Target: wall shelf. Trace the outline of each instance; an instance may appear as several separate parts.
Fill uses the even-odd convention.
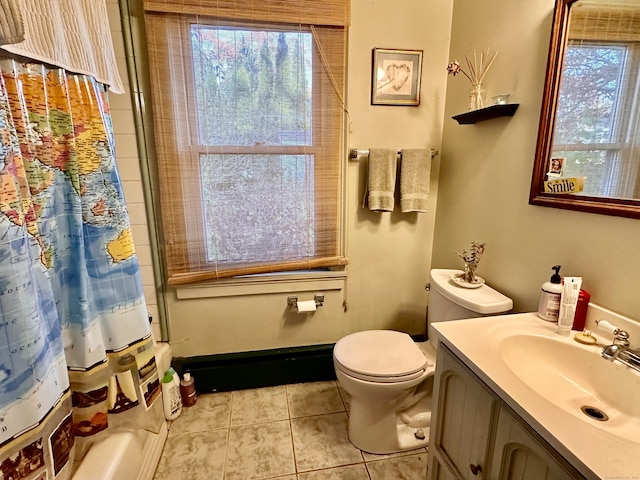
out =
[[[499,104],[476,110],[463,113],[452,117],[455,120],[460,124],[474,124],[478,122],[504,116],[513,116],[520,104]]]

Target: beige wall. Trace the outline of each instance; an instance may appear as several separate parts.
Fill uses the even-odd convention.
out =
[[[478,271],[487,281],[514,299],[516,311],[531,311],[537,309],[541,283],[549,279],[551,265],[562,264],[561,273],[568,276],[582,276],[584,288],[592,294],[592,301],[632,318],[640,318],[639,278],[640,264],[640,221],[529,205],[528,199],[554,0],[530,0],[523,2],[508,0],[455,0],[452,28],[451,57],[460,59],[474,48],[493,47],[501,52],[485,81],[488,96],[511,92],[513,102],[521,104],[514,117],[493,120],[470,126],[461,126],[449,118],[466,109],[469,84],[465,78],[457,77],[448,82],[438,203],[433,252],[433,267],[448,267],[454,263],[453,251],[466,247],[472,240],[487,242],[487,249]]]
[[[394,328],[417,334],[425,332],[425,312],[428,296],[424,290],[430,268],[439,160],[435,160],[432,171],[432,189],[430,214],[374,214],[360,208],[366,176],[365,162],[350,162],[347,167],[347,253],[350,260],[347,283],[337,280],[320,284],[296,282],[277,287],[279,292],[235,295],[253,287],[224,288],[233,294],[223,297],[208,297],[210,290],[200,288],[179,291],[181,296],[194,296],[199,298],[178,299],[176,290],[170,287],[167,293],[170,338],[175,356],[190,356],[335,342],[347,333],[369,328]],[[442,124],[452,1],[426,2],[419,0],[405,0],[400,9],[395,2],[352,0],[352,23],[350,31],[348,93],[350,124],[348,146],[364,149],[371,147],[403,148],[418,147],[441,149]],[[424,50],[422,102],[419,107],[370,106],[371,51],[373,47]],[[143,271],[143,281],[152,309],[155,303],[148,236],[143,227],[146,222],[142,200],[143,192],[132,133],[133,122],[128,97],[117,99],[112,94],[113,114],[124,120],[121,126],[116,125],[119,164],[133,225],[142,227],[133,232]],[[311,299],[316,292],[326,292],[325,304],[316,313],[305,316],[292,314],[287,310],[287,297],[293,294],[304,300]],[[117,54],[124,60],[120,27],[112,23]],[[118,0],[108,0],[111,12]],[[342,306],[344,299],[350,308],[345,312]],[[301,291],[289,292],[288,285]],[[113,23],[116,19],[117,11],[110,17]]]

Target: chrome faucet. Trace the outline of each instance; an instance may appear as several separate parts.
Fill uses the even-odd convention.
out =
[[[615,326],[605,320],[596,321],[599,329],[614,334],[613,344],[603,347],[602,353],[602,357],[610,361],[617,360],[635,370],[640,372],[640,350],[630,348],[629,336],[628,332],[619,329]]]

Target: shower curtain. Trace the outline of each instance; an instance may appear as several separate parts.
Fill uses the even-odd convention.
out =
[[[163,422],[160,387],[136,254],[114,157],[114,140],[105,87],[92,77],[68,73],[63,69],[2,58],[0,62],[0,479],[44,479],[70,478],[73,462],[82,457],[92,442],[118,428],[141,428],[158,432]]]

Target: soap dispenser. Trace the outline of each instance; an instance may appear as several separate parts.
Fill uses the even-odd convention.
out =
[[[561,299],[562,287],[559,273],[561,266],[556,264],[552,269],[554,273],[548,282],[543,283],[537,314],[542,319],[547,321],[558,322]]]

